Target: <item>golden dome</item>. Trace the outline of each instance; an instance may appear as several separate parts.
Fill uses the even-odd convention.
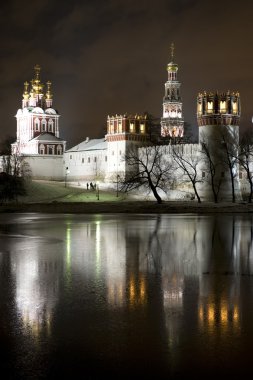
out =
[[[173,72],[177,72],[178,70],[178,65],[176,64],[177,63],[171,62],[167,65],[167,71]]]

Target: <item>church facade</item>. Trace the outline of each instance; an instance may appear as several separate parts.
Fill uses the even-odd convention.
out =
[[[153,130],[147,115],[132,115],[128,114],[107,116],[107,134],[99,139],[88,138],[66,151],[66,142],[60,138],[59,115],[57,110],[53,106],[53,98],[51,90],[51,82],[47,81],[46,90],[40,78],[40,67],[36,64],[34,79],[29,83],[25,81],[22,104],[22,108],[17,111],[17,140],[12,146],[12,153],[20,156],[29,165],[34,179],[57,180],[61,181],[66,180],[85,184],[90,181],[103,183],[104,187],[113,187],[121,179],[125,177],[130,169],[124,158],[129,148],[134,146],[136,150],[140,152],[147,147],[159,144],[167,160],[172,162],[177,151],[189,162],[195,159],[199,178],[198,183],[198,189],[203,199],[213,199],[210,184],[206,179],[210,172],[207,156],[203,160],[203,142],[217,154],[217,161],[219,156],[219,145],[217,141],[221,139],[220,131],[225,129],[228,134],[237,142],[239,138],[240,98],[239,93],[207,93],[199,94],[197,98],[197,119],[199,130],[199,143],[187,144],[184,126],[183,107],[181,95],[181,84],[177,78],[178,66],[174,61],[174,45],[171,49],[171,59],[167,67],[168,79],[165,83],[165,93],[163,98],[160,128],[156,126]],[[192,188],[183,169],[177,166],[174,171],[173,191],[167,193],[166,198],[186,198],[193,193]],[[231,199],[231,184],[228,167],[225,163],[219,168],[222,181],[220,188],[221,199]],[[233,184],[237,199],[241,199],[241,183],[238,165],[233,165]]]
[[[33,178],[46,178],[60,180],[63,175],[63,156],[66,146],[66,142],[60,138],[59,125],[59,120],[60,116],[55,108],[53,108],[53,97],[51,89],[51,82],[47,81],[46,86],[41,82],[40,75],[41,69],[39,65],[34,66],[35,73],[34,78],[30,81],[30,85],[26,80],[24,87],[22,103],[22,107],[18,110],[16,115],[17,125],[16,141],[12,145],[12,154],[20,156],[29,165]]]

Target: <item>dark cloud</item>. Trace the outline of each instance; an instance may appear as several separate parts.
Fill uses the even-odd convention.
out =
[[[253,55],[251,51],[253,36],[253,28],[251,18],[253,7],[251,0],[243,0],[240,4],[236,1],[228,0],[207,2],[190,0],[124,1],[120,0],[102,1],[36,0],[23,2],[10,0],[1,6],[0,15],[1,50],[0,71],[1,86],[0,101],[1,122],[0,127],[0,138],[8,134],[16,134],[16,125],[14,115],[22,103],[23,82],[33,78],[33,67],[38,62],[42,67],[41,77],[43,81],[51,80],[54,97],[54,106],[61,113],[60,126],[61,136],[67,140],[69,147],[87,136],[99,137],[106,125],[107,114],[138,113],[148,111],[157,117],[161,116],[164,91],[164,83],[167,79],[166,65],[170,57],[170,43],[175,42],[175,59],[179,66],[178,76],[182,84],[183,107],[185,120],[196,127],[196,97],[199,91],[216,91],[237,90],[241,93],[242,109],[241,128],[251,127],[252,71]]]

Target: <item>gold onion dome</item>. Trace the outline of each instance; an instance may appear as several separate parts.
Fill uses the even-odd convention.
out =
[[[176,64],[177,63],[171,62],[167,65],[167,70],[171,72],[177,72],[178,70],[178,65]]]
[[[173,62],[174,58],[174,52],[175,46],[174,48],[174,43],[172,43],[170,48],[171,50],[171,61],[172,62],[168,63],[167,67],[167,71],[172,72],[177,72],[178,70],[178,66],[177,64]]]

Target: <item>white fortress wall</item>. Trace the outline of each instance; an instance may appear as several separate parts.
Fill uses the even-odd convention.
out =
[[[107,168],[107,150],[90,150],[86,151],[73,151],[65,152],[64,157],[64,168],[67,172],[67,175],[70,181],[81,180],[96,180],[103,179],[105,175]]]
[[[52,156],[41,155],[41,156],[37,155],[31,156],[22,155],[23,161],[27,162],[31,170],[33,179],[55,180],[62,181],[64,178],[64,173],[63,156],[58,155]]]

